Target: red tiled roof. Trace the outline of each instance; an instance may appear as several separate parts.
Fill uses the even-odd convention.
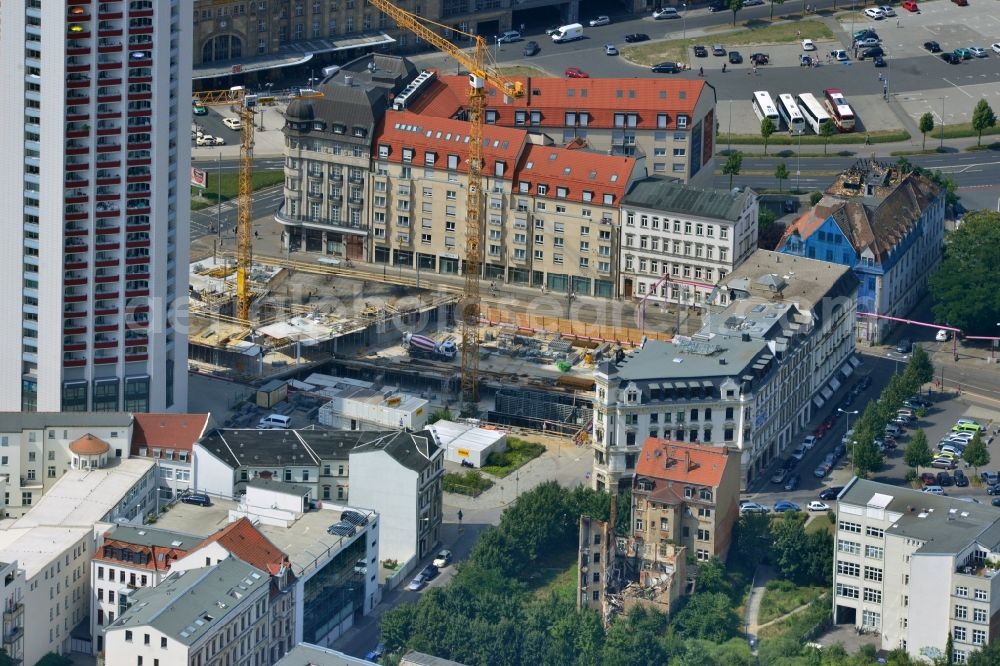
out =
[[[272,575],[277,575],[288,563],[288,557],[275,546],[260,532],[253,525],[247,518],[243,517],[214,534],[207,537],[197,548],[213,543],[218,543],[234,556],[243,561],[262,570],[268,571]]]
[[[577,79],[549,77],[513,77],[524,85],[525,97],[506,100],[500,92],[491,88],[488,93],[487,108],[497,112],[496,124],[515,126],[514,109],[541,111],[540,127],[566,127],[565,112],[587,112],[589,127],[610,128],[615,127],[615,112],[638,113],[637,127],[641,129],[658,129],[658,114],[667,113],[667,129],[676,129],[676,115],[681,114],[692,116],[705,86],[705,81],[678,79],[603,78]],[[468,76],[442,76],[427,88],[410,107],[418,114],[452,118],[465,105]]]
[[[547,197],[578,202],[584,201],[584,192],[591,192],[594,205],[603,205],[603,195],[613,194],[615,204],[623,196],[636,162],[632,157],[617,156],[577,149],[530,144],[519,162],[516,174],[516,192],[521,183],[530,183],[529,191],[533,194],[537,193],[539,183],[547,186]],[[559,187],[566,187],[566,196],[559,197]]]
[[[86,455],[88,456],[106,454],[110,449],[110,445],[106,442],[89,433],[72,442],[69,446],[70,450],[78,455]]]
[[[93,559],[114,564],[119,564],[126,567],[160,571],[168,572],[173,562],[185,556],[189,552],[185,548],[140,545],[107,537],[109,531],[95,554]],[[104,552],[104,547],[118,548],[134,552],[145,552],[149,555],[147,561],[144,565],[133,561],[127,561],[112,557],[105,557]]]
[[[469,130],[467,121],[421,115],[408,111],[396,111],[388,110],[376,129],[373,145],[374,157],[379,160],[381,146],[389,146],[389,153],[385,160],[395,163],[403,163],[403,150],[414,150],[410,162],[416,168],[423,169],[427,164],[426,153],[435,153],[434,168],[448,169],[448,155],[458,155],[457,170],[467,172],[467,163]],[[483,174],[489,177],[495,177],[496,162],[501,161],[505,163],[504,178],[510,178],[526,140],[527,132],[523,130],[489,125],[483,127],[484,155],[485,162]]]
[[[716,487],[720,485],[730,453],[727,448],[695,443],[688,443],[651,437],[645,440],[636,468],[636,475],[657,479],[667,480],[711,487]]]
[[[191,451],[193,444],[201,438],[208,424],[210,415],[206,414],[134,413],[133,432],[131,446],[132,455],[137,455],[140,447],[155,447]]]

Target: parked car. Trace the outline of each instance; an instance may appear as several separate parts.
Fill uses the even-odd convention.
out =
[[[987,485],[987,495],[1000,495],[1000,483],[995,483]]]
[[[367,574],[368,568],[368,562],[363,558],[357,561],[353,568],[353,573],[363,575]]]
[[[964,487],[968,486],[970,482],[968,478],[961,469],[956,469],[954,473],[954,482],[956,486],[960,487]]]
[[[968,0],[952,0],[952,2],[959,6],[968,6]]]
[[[957,466],[954,460],[944,457],[935,457],[930,466],[934,468],[941,469],[951,470],[956,468]]]
[[[944,487],[955,485],[951,475],[946,471],[940,471],[936,476],[937,481],[937,485]]]
[[[742,501],[739,508],[740,514],[755,513],[769,513],[770,509],[765,505],[756,502],[748,501]]]
[[[945,495],[944,489],[939,485],[931,485],[924,488],[923,492],[931,494],[940,495]]]
[[[714,56],[726,56],[727,52],[726,48],[720,44],[714,44],[712,47],[712,52]]]
[[[181,496],[180,501],[183,503],[196,505],[206,507],[211,505],[211,500],[208,495],[197,493],[190,493]]]
[[[981,480],[987,485],[991,486],[997,484],[1000,480],[1000,475],[996,472],[989,471],[985,471],[981,473]]]
[[[994,43],[990,46],[995,53],[1000,54],[1000,42],[996,42],[998,43]]]
[[[728,11],[729,9],[727,4],[721,0],[714,0],[709,6],[710,13],[714,13],[722,11]]]
[[[936,478],[934,474],[929,472],[921,473],[920,480],[923,485],[932,485],[936,484]]]
[[[942,455],[947,453],[951,455],[954,459],[961,457],[963,453],[962,449],[957,447],[955,444],[948,443],[946,444],[941,444],[938,448]]]
[[[693,52],[695,56],[700,58],[703,57],[707,57],[708,53],[706,47],[702,45],[695,45],[693,48]]]
[[[886,67],[886,62],[883,56],[876,56],[872,59],[874,67]]]
[[[817,478],[823,478],[829,473],[830,469],[830,465],[824,462],[818,465],[814,471],[814,476]]]
[[[743,62],[743,58],[741,54],[737,51],[730,51],[728,55],[728,59],[730,64],[739,64]]]
[[[808,503],[807,507],[808,511],[830,511],[830,506],[824,502],[816,500],[813,500]]]
[[[870,37],[879,38],[877,32],[872,28],[863,28],[863,29],[856,31],[852,34],[852,39],[855,40],[860,39],[866,37]]]
[[[831,51],[830,56],[839,62],[846,62],[850,60],[850,59],[846,51],[841,49]]]
[[[919,11],[917,3],[913,0],[904,0],[900,6],[907,11],[915,13]]]
[[[616,56],[620,54],[616,46],[612,44],[608,44],[604,46],[606,55],[611,56]]]
[[[328,527],[328,534],[347,537],[352,536],[356,533],[356,527],[350,523],[342,520]]]
[[[788,475],[788,469],[780,468],[772,475],[770,479],[771,483],[778,484],[783,484]]]
[[[912,344],[910,340],[905,338],[900,340],[894,349],[897,353],[904,354],[909,353],[912,349]]]
[[[804,458],[807,451],[806,447],[801,444],[793,450],[791,454],[791,458],[797,461],[801,461]]]
[[[649,35],[642,33],[634,33],[625,35],[624,40],[628,43],[632,43],[641,42],[649,40]]]
[[[754,53],[750,55],[750,63],[757,65],[764,65],[769,64],[769,55],[764,53]]]
[[[789,476],[783,487],[785,491],[791,492],[797,489],[800,482],[800,478],[798,474]]]
[[[672,62],[663,62],[652,66],[651,71],[655,73],[666,73],[670,74],[679,73],[682,68],[678,63]]]
[[[422,571],[416,575],[407,586],[406,590],[415,591],[421,590],[426,586],[429,581],[429,579],[425,576],[423,571]]]
[[[973,55],[970,49],[962,47],[954,49],[954,54],[964,60],[972,59]]]
[[[529,57],[539,54],[540,48],[538,42],[532,40],[532,41],[527,42],[524,48],[523,53],[524,56]]]
[[[287,415],[279,414],[271,414],[260,419],[257,425],[257,429],[286,429],[290,428],[291,419]]]
[[[749,7],[763,5],[765,4],[765,0],[743,0],[743,7]]]
[[[807,450],[811,450],[816,445],[818,441],[815,436],[810,435],[805,437],[802,442],[802,444]]]
[[[453,556],[450,550],[445,549],[440,551],[439,552],[433,561],[433,565],[439,569],[441,569],[447,566],[452,562]]]
[[[866,37],[856,41],[855,44],[858,48],[865,48],[877,46],[881,43],[878,39],[871,37]]]
[[[837,444],[833,450],[834,455],[839,459],[843,457],[846,453],[846,446],[843,444]]]
[[[941,48],[937,41],[928,41],[923,44],[924,49],[932,53],[941,53]]]
[[[349,509],[341,512],[341,520],[349,523],[358,527],[366,526],[368,520],[367,516],[358,511]]]
[[[824,463],[828,465],[832,468],[836,462],[836,456],[831,452],[826,455],[824,459]]]
[[[601,15],[589,21],[589,26],[594,27],[608,25],[611,23],[611,18],[605,15]]]
[[[803,39],[801,43],[802,49],[804,51],[815,51],[816,47],[812,39]]]
[[[236,131],[240,130],[242,126],[240,118],[232,117],[228,117],[223,119],[223,124],[228,128],[232,130]]]
[[[776,502],[774,506],[774,510],[776,513],[780,513],[792,511],[801,511],[800,506],[792,502],[785,500],[781,500]]]
[[[657,20],[668,19],[677,19],[681,17],[676,8],[672,7],[665,7],[658,10],[654,10],[652,17]]]
[[[196,116],[200,116],[207,115],[208,111],[206,107],[199,101],[194,101],[192,107],[192,113]]]
[[[215,137],[211,135],[202,135],[197,137],[196,142],[196,146],[208,146],[225,145],[224,139],[220,137]]]
[[[866,49],[860,52],[859,59],[861,60],[865,60],[867,59],[885,55],[884,50],[879,46],[875,46]],[[907,353],[905,352],[899,352],[902,353]]]
[[[887,5],[883,5],[878,7],[878,8],[882,13],[884,17],[895,17],[896,13],[892,7]]]
[[[843,492],[844,486],[834,486],[823,490],[819,495],[820,500],[835,500],[842,490]]]
[[[500,35],[497,40],[499,44],[513,43],[522,39],[522,37],[519,31],[506,31]]]
[[[564,75],[569,78],[589,78],[589,74],[577,67],[570,67],[565,70]]]
[[[885,18],[884,14],[880,9],[876,7],[864,9],[864,14],[868,17],[874,20],[881,20]]]

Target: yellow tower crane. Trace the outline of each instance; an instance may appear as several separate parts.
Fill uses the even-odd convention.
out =
[[[258,101],[258,95],[247,92],[243,86],[235,86],[227,90],[205,91],[196,91],[192,93],[193,99],[205,106],[228,105],[236,110],[240,123],[240,145],[239,184],[237,200],[237,226],[236,230],[237,250],[237,270],[236,281],[237,297],[236,318],[243,322],[250,322],[250,313],[251,295],[249,285],[249,276],[252,264],[252,185],[254,130],[254,116]],[[305,97],[323,97],[322,92],[310,91],[298,96]]]
[[[482,228],[481,220],[484,202],[482,190],[483,144],[482,134],[484,109],[486,100],[486,84],[492,85],[508,98],[519,98],[524,96],[523,84],[504,77],[493,65],[487,65],[488,46],[481,36],[462,32],[403,10],[390,0],[368,0],[368,2],[392,19],[401,28],[407,30],[447,55],[469,71],[468,105],[466,111],[469,127],[468,186],[465,262],[465,282],[461,312],[462,334],[462,366],[461,371],[463,402],[468,409],[478,401],[478,379],[479,345],[481,244]],[[469,49],[463,49],[433,30],[431,26],[465,36],[474,42]]]

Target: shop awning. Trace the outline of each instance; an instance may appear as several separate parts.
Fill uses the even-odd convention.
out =
[[[817,408],[821,408],[825,402],[822,397],[818,396],[814,396],[813,401],[815,405]]]

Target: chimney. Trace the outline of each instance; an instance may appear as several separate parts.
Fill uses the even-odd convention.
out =
[[[354,83],[354,79],[353,75],[345,75],[344,79],[346,87],[353,87]]]
[[[691,464],[690,453],[688,450],[685,450],[685,473],[690,472],[691,468]]]

